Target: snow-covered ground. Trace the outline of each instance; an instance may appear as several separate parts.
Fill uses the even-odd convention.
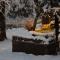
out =
[[[36,56],[32,54],[28,54],[20,52],[19,53],[17,52],[12,52],[12,38],[14,32],[16,32],[16,31],[13,30],[17,30],[16,29],[12,29],[12,30],[10,29],[6,31],[7,35],[7,39],[3,41],[0,42],[0,60],[60,60],[60,55],[52,56],[54,55],[40,55]],[[18,32],[19,32],[19,29],[21,28],[17,29]],[[23,27],[22,30],[24,30]],[[13,33],[12,31],[13,31],[14,31]],[[26,29],[26,31],[27,31],[27,30]],[[21,32],[21,31],[20,30],[20,32]],[[22,33],[23,33],[23,32],[22,31]]]
[[[40,55],[36,56],[31,54],[26,54],[21,52],[17,53],[19,52],[12,52],[12,44],[11,40],[6,40],[2,42],[0,42],[0,60],[60,60],[60,55],[55,56],[51,55],[53,56],[45,55]]]

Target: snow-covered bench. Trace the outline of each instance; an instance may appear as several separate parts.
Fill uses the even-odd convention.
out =
[[[40,55],[45,54],[56,54],[57,50],[56,52],[56,47],[54,42],[50,44],[44,44],[44,41],[40,40],[29,39],[27,38],[21,37],[13,36],[12,45],[12,51],[15,52],[23,52],[35,54],[42,54]]]
[[[55,40],[50,38],[50,37],[47,37],[46,36],[44,37],[44,36],[32,36],[32,34],[26,30],[22,28],[20,30],[18,30],[19,31],[18,34],[15,32],[12,38],[14,38],[12,39],[12,50],[13,52],[26,52],[26,53],[32,53],[32,54],[41,54],[42,56],[43,54],[52,54],[53,55],[53,54],[57,54],[57,50],[56,50],[56,44],[55,44]],[[17,31],[17,30],[16,31]]]

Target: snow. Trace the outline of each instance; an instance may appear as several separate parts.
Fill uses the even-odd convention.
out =
[[[12,29],[8,29],[6,32],[7,38],[12,40],[12,37],[15,36],[27,38],[31,39],[31,38],[35,40],[36,38],[38,40],[39,39],[44,41],[46,43],[44,44],[49,44],[49,41],[53,38],[51,36],[47,39],[45,37],[47,34],[48,36],[51,35],[53,35],[53,32],[47,33],[38,33],[36,34],[40,36],[32,36],[32,31],[29,31],[24,28],[14,28]],[[36,32],[35,31],[35,33],[36,33]]]
[[[46,9],[48,5],[49,4],[47,4],[43,6],[43,9]]]
[[[46,4],[43,8],[43,9],[45,13],[47,11],[46,7],[47,9],[48,4]]]
[[[12,36],[17,36],[29,38],[33,38],[33,36],[28,32],[29,31],[23,28],[16,28],[18,29],[14,28],[13,29],[9,29],[6,31],[7,37],[10,37],[8,38],[12,39]],[[9,35],[9,33],[10,33],[10,34]]]

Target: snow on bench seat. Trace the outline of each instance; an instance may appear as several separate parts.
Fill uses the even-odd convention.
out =
[[[24,28],[14,28],[12,29],[8,29],[6,33],[8,38],[12,39],[13,36],[21,37],[34,40],[41,40],[45,41],[46,44],[48,44],[48,42],[53,38],[51,36],[47,38],[44,36],[47,35],[49,36],[49,33],[47,33],[43,34],[45,33],[41,34],[40,32],[40,35],[34,36],[33,37],[31,31],[29,31]],[[50,35],[54,33],[53,32],[51,33],[50,34]]]

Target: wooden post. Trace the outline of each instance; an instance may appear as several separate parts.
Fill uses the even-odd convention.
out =
[[[58,36],[59,34],[59,20],[57,16],[57,14],[55,14],[55,33],[56,39],[55,37],[56,46],[56,50],[60,49],[59,48]]]

